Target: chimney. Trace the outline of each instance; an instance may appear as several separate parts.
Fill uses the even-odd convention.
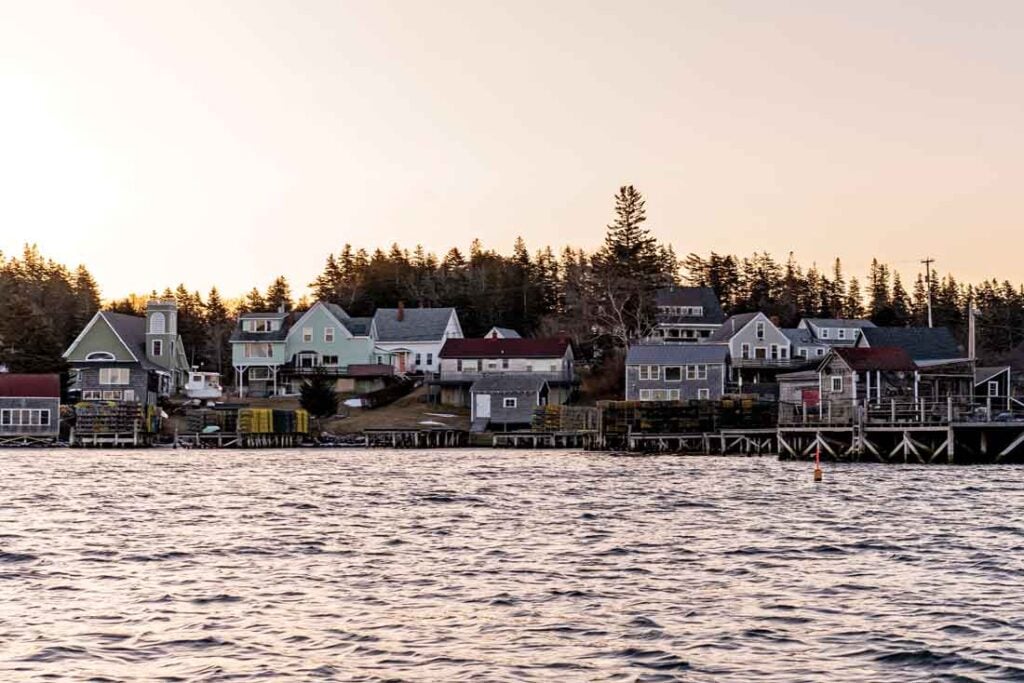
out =
[[[285,311],[285,305],[286,304],[282,303],[278,306],[277,312],[280,313],[284,313]]]
[[[399,301],[397,311],[397,321],[400,322],[404,320],[405,309],[403,301]]]

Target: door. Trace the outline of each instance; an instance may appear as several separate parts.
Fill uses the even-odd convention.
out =
[[[491,396],[488,394],[475,394],[475,409],[474,413],[475,419],[487,418],[491,418]]]

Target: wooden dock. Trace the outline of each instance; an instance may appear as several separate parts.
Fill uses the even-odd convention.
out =
[[[442,428],[433,428],[429,429],[370,429],[364,431],[365,443],[366,447],[387,448],[452,448],[468,446],[469,440],[469,434],[466,430]]]

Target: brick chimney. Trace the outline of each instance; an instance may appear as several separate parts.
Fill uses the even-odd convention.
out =
[[[397,311],[397,321],[402,322],[404,319],[405,311],[404,302],[399,300]]]

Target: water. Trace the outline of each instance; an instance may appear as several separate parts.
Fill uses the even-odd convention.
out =
[[[1024,503],[1020,469],[852,465],[826,468],[826,484],[813,485],[809,465],[764,459],[636,458],[545,452],[387,452],[355,451],[230,452],[158,451],[126,453],[10,451],[0,453],[0,680],[139,680],[552,681],[991,681],[1024,679]]]

